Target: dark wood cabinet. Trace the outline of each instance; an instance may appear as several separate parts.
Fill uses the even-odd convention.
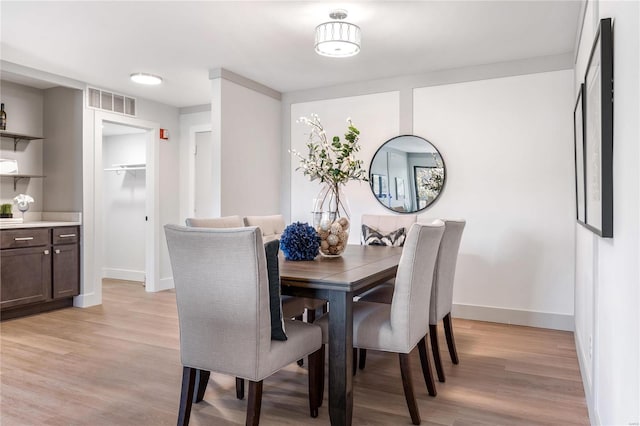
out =
[[[51,297],[51,284],[52,280],[51,269],[51,255],[49,246],[28,248],[0,250],[0,277],[2,281],[0,288],[0,308],[4,309],[10,307],[29,303],[45,301]]]
[[[79,249],[78,244],[70,244],[66,245],[59,245],[53,246],[53,281],[52,286],[53,290],[52,299],[58,299],[64,297],[74,296],[79,294]]]
[[[0,316],[2,320],[72,305],[74,296],[79,295],[80,267],[79,226],[39,228],[28,228],[5,230],[0,230]]]

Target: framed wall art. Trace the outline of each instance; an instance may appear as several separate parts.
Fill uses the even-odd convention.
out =
[[[601,20],[591,52],[584,81],[584,132],[585,140],[584,151],[585,161],[584,165],[585,181],[585,226],[602,237],[613,237],[613,55],[612,22],[610,17]]]
[[[584,225],[586,223],[585,218],[585,177],[584,168],[585,164],[584,149],[584,110],[583,106],[584,84],[581,83],[574,110],[574,144],[575,166],[576,207],[576,218],[578,222]]]

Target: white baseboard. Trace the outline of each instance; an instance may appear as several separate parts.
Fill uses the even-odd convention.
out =
[[[584,356],[585,352],[578,333],[574,333],[576,350],[580,369],[585,396],[586,403],[588,410],[589,419],[592,426],[600,426],[601,424],[594,402],[591,383],[587,380],[589,376],[586,372],[586,367],[589,361]]]
[[[96,294],[95,292],[90,292],[92,293],[82,294],[74,297],[73,302],[74,307],[85,308],[102,304],[102,298],[100,294]]]
[[[162,291],[174,288],[174,284],[173,277],[169,277],[165,278],[160,279],[158,288],[155,289],[155,291]]]
[[[452,311],[453,317],[475,320],[527,326],[552,329],[567,331],[574,331],[574,319],[573,315],[511,309],[483,306],[459,304],[454,304]]]
[[[145,280],[145,273],[144,271],[113,268],[103,268],[103,278],[122,280],[144,282]]]

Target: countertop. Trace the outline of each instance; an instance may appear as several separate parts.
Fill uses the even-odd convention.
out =
[[[31,222],[15,223],[0,223],[0,229],[10,229],[31,228],[50,227],[73,226],[77,226],[82,224],[78,221],[29,221]]]

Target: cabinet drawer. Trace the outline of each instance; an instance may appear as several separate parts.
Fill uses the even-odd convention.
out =
[[[79,240],[79,227],[75,226],[71,227],[61,227],[53,228],[53,244],[66,244],[77,243]]]
[[[50,228],[30,228],[28,229],[4,230],[0,231],[0,248],[4,249],[9,248],[17,248],[41,246],[50,244]]]

